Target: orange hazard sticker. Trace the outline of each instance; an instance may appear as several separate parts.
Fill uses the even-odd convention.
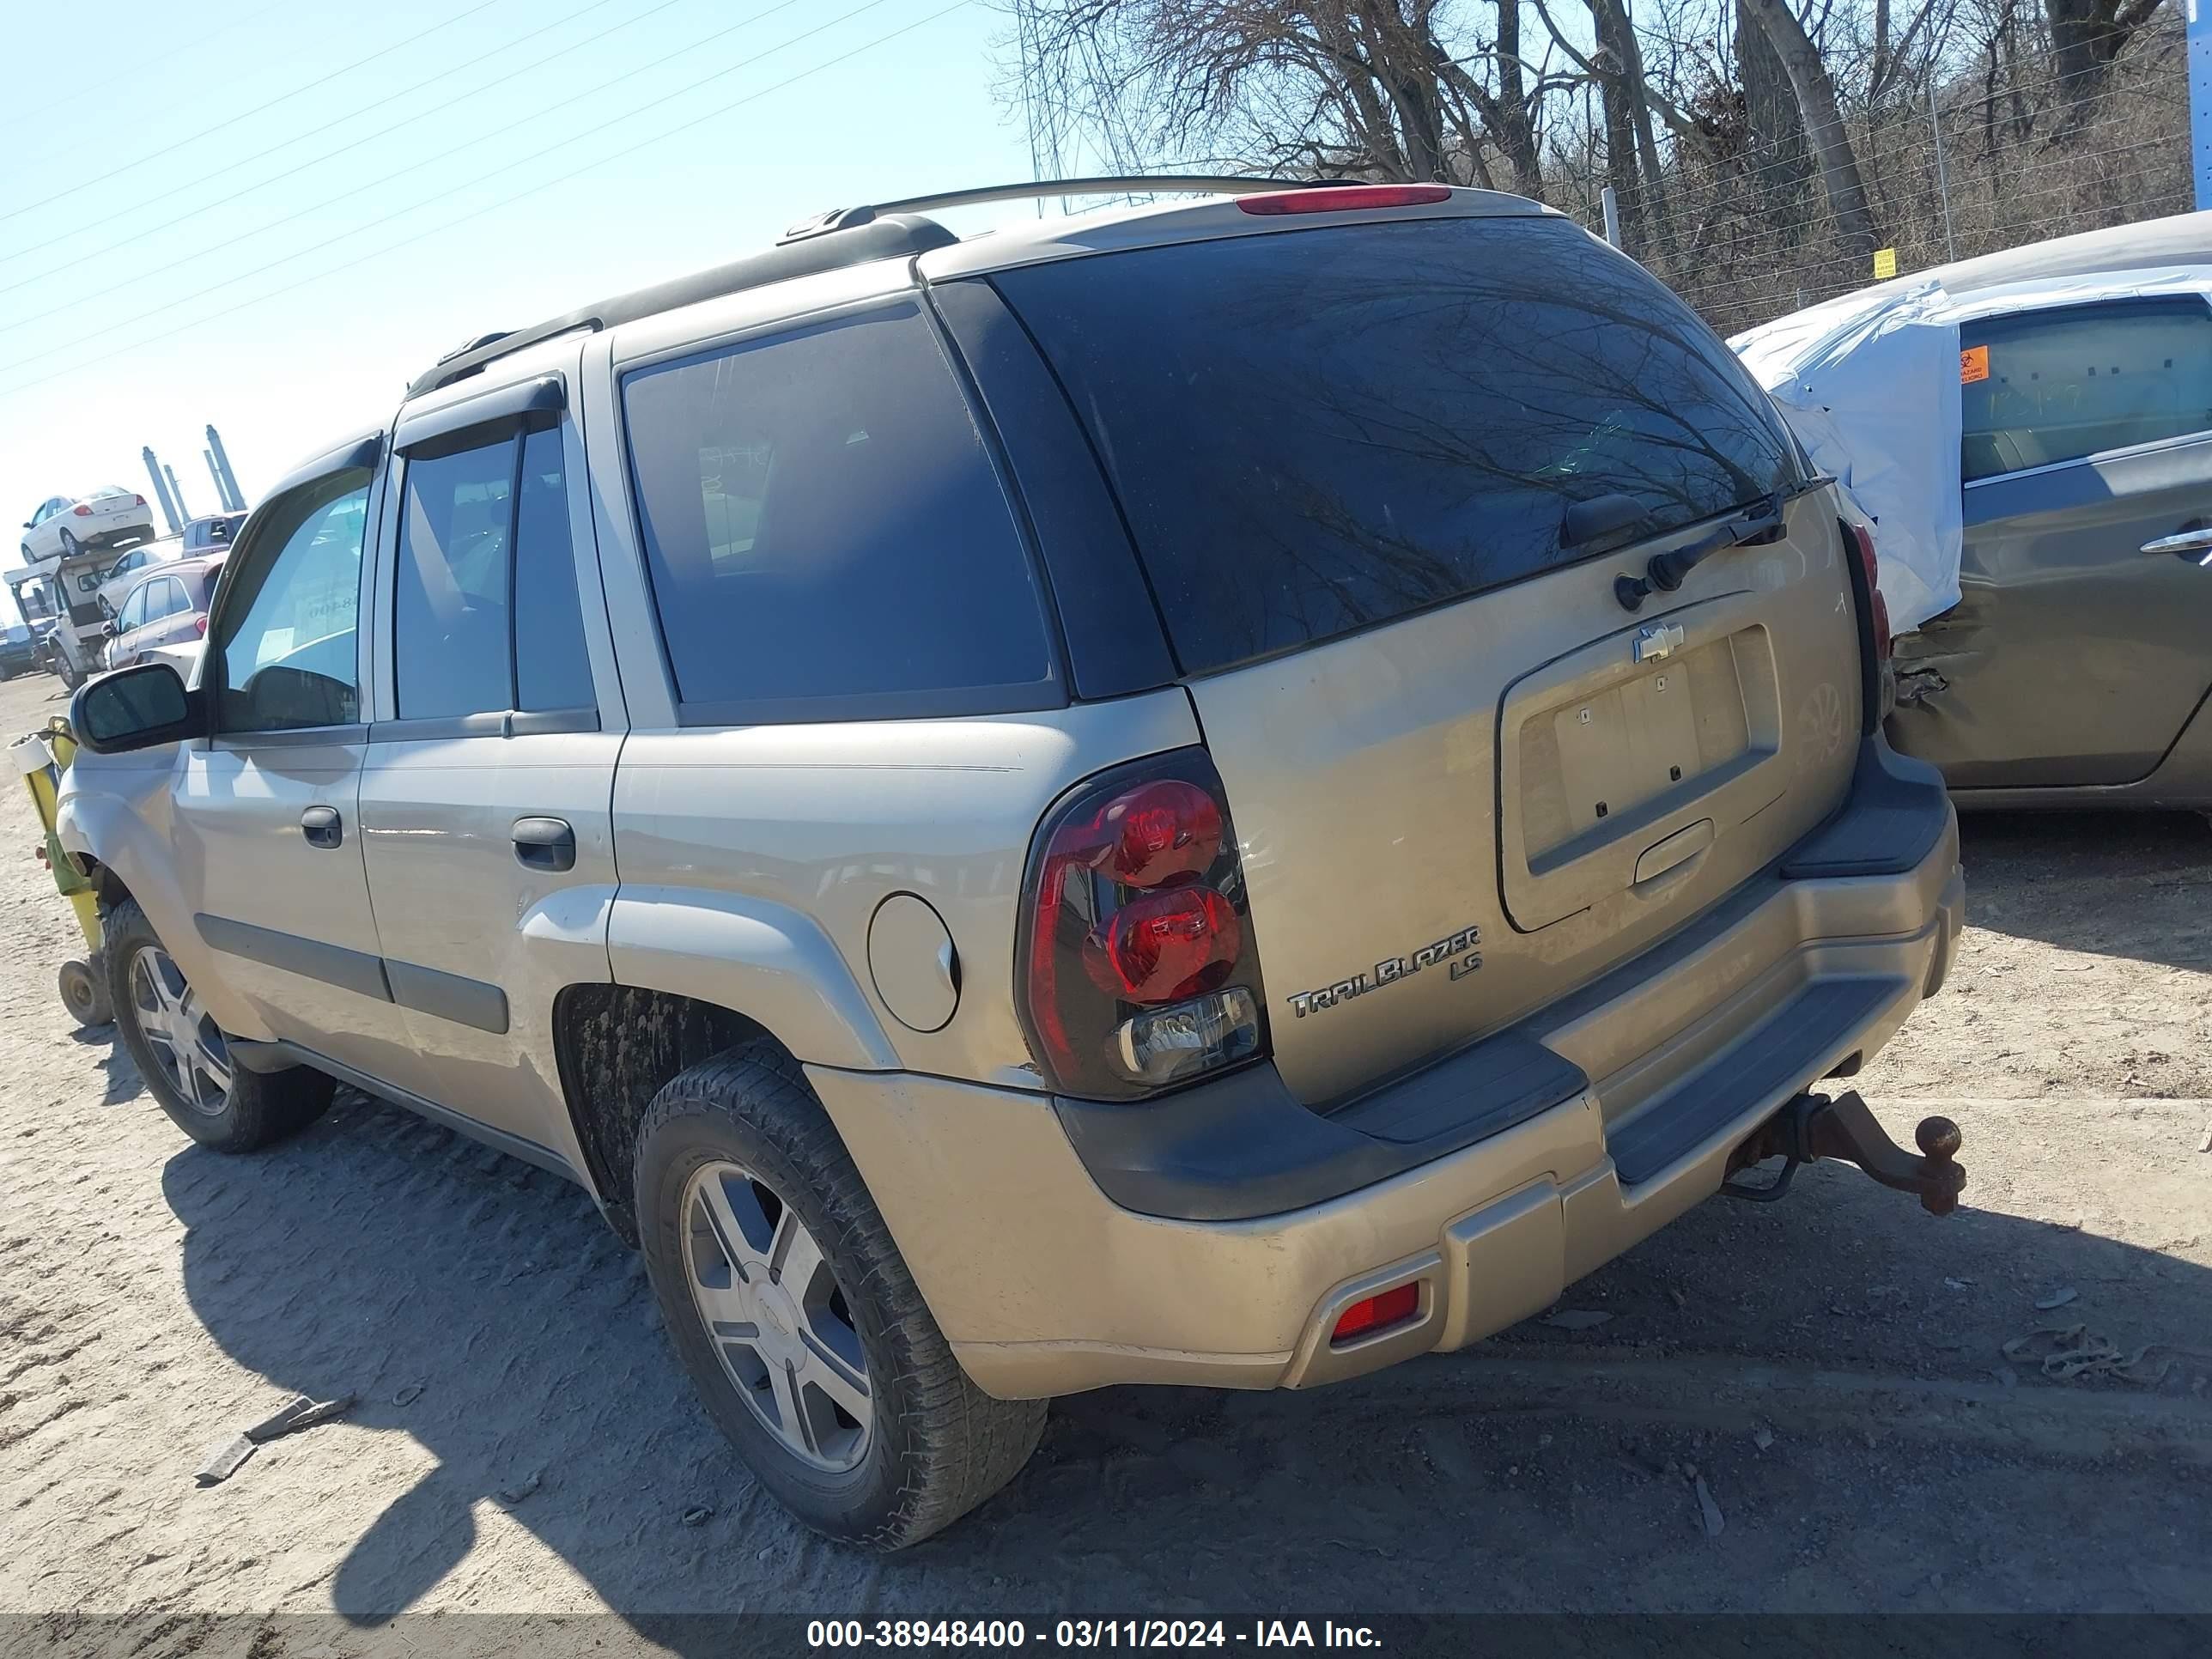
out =
[[[1960,352],[1960,376],[1962,385],[1977,383],[1987,380],[1990,374],[1989,356],[1990,349],[1986,344],[1965,349]]]

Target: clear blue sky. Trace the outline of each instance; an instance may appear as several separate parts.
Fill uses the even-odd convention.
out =
[[[795,220],[834,205],[1030,176],[1026,128],[996,97],[1006,17],[980,0],[393,0],[373,9],[254,0],[93,0],[52,6],[12,0],[0,25],[13,97],[1,105],[0,512],[16,526],[41,499],[110,482],[147,491],[140,448],[150,443],[176,473],[192,511],[214,510],[202,428],[217,425],[249,500],[320,442],[390,416],[406,380],[461,340],[754,250]]]

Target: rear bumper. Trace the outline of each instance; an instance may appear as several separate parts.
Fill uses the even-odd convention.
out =
[[[937,1320],[978,1386],[1002,1397],[1042,1396],[1136,1381],[1243,1387],[1310,1386],[1477,1340],[1550,1305],[1565,1287],[1718,1189],[1732,1151],[1808,1084],[1870,1057],[1947,975],[1964,921],[1955,818],[1933,771],[1873,745],[1846,813],[1699,922],[1518,1028],[1324,1120],[1291,1103],[1262,1067],[1149,1107],[1095,1108],[927,1077],[810,1070]],[[1422,1287],[1413,1321],[1345,1346],[1328,1338],[1348,1304],[1410,1281]]]

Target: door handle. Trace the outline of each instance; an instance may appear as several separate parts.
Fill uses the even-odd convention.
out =
[[[2212,563],[2212,528],[2201,528],[2148,541],[2139,550],[2143,556],[2175,555],[2193,557],[2199,565]]]
[[[327,805],[310,806],[302,812],[300,822],[304,836],[310,845],[322,848],[336,848],[343,843],[343,823],[341,816],[336,809]]]
[[[577,845],[573,828],[565,821],[554,817],[532,817],[516,820],[512,829],[516,859],[527,868],[553,872],[565,872],[574,868]]]

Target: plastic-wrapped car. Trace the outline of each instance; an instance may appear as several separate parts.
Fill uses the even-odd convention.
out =
[[[1896,630],[1897,706],[1887,725],[1897,747],[1939,765],[1960,805],[2212,807],[2212,212],[2046,241],[1897,280],[1776,320],[1730,342],[1778,403],[1818,466],[1836,476],[1879,528],[1883,592]]]

